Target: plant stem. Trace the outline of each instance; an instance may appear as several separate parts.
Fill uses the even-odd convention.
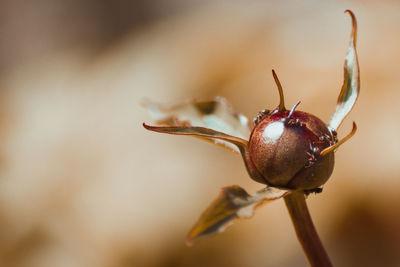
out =
[[[292,219],[298,239],[300,242],[311,266],[326,267],[331,267],[332,265],[328,256],[322,244],[313,224],[311,217],[309,213],[305,199],[304,193],[300,191],[296,191],[284,197],[286,205]]]

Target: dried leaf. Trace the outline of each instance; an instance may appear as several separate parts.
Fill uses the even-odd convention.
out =
[[[146,129],[157,132],[178,135],[187,135],[199,137],[204,138],[226,142],[230,144],[236,145],[237,151],[244,151],[247,147],[248,141],[234,136],[225,134],[221,132],[215,131],[211,129],[200,127],[170,126],[172,127],[164,126],[150,126],[143,123],[143,125]]]
[[[344,70],[344,82],[340,94],[338,98],[336,109],[328,125],[333,129],[337,130],[341,124],[344,119],[352,109],[358,97],[360,89],[360,84],[359,69],[357,53],[356,49],[357,29],[357,22],[354,14],[349,10],[344,11],[349,13],[351,17],[352,21],[352,30],[349,48],[345,59]]]
[[[249,120],[242,114],[234,112],[231,106],[224,98],[218,97],[207,101],[193,101],[169,107],[147,101],[144,105],[156,121],[157,125],[169,126],[200,127],[206,128],[235,137],[246,140],[249,138],[251,131]],[[206,140],[211,141],[219,145],[221,145],[235,152],[240,152],[238,148],[234,145],[221,139],[216,139],[207,137]]]
[[[187,239],[187,244],[192,245],[193,241],[199,237],[215,233],[223,232],[226,228],[232,224],[235,219],[242,218],[249,218],[253,216],[254,210],[262,204],[282,197],[290,192],[287,190],[282,190],[277,188],[269,187],[259,191],[252,195],[250,195],[242,188],[236,185],[222,188],[222,192],[220,194],[203,213],[196,224],[189,233]]]

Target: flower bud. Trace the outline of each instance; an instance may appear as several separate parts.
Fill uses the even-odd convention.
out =
[[[334,165],[334,153],[330,153],[323,156],[318,155],[322,150],[337,142],[336,137],[320,119],[313,115],[302,111],[281,111],[277,110],[267,115],[261,120],[258,121],[251,134],[249,142],[249,155],[250,159],[258,171],[263,177],[267,185],[295,189],[304,189],[309,190],[317,188],[325,183],[331,175]]]

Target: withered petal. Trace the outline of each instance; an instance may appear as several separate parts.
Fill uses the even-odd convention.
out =
[[[355,16],[352,11],[346,10],[345,12],[350,14],[352,21],[352,31],[348,51],[345,59],[344,70],[344,82],[340,93],[337,102],[336,108],[333,114],[329,123],[330,128],[337,130],[345,118],[352,109],[358,97],[360,90],[360,82],[359,69],[358,58],[356,49],[357,29],[357,22]]]
[[[237,219],[242,218],[248,218],[252,217],[256,208],[265,203],[282,197],[291,192],[272,187],[268,187],[259,191],[252,195],[248,194],[244,189],[236,185],[224,187],[219,195],[203,213],[189,233],[187,237],[187,245],[192,245],[194,240],[200,237],[211,234],[222,232]]]

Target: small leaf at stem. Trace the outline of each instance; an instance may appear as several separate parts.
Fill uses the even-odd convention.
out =
[[[188,235],[187,240],[188,246],[192,245],[193,241],[199,237],[215,233],[223,232],[226,228],[232,224],[235,219],[242,218],[249,218],[253,216],[255,209],[266,202],[281,198],[291,191],[283,190],[277,188],[269,187],[259,191],[252,195],[250,195],[242,188],[236,185],[222,188],[222,192],[220,194],[203,213]]]
[[[357,29],[357,22],[354,14],[349,10],[344,11],[350,14],[352,21],[352,31],[348,51],[345,59],[344,70],[344,82],[340,93],[337,101],[337,105],[334,113],[329,123],[330,128],[337,130],[340,126],[342,122],[348,114],[352,109],[358,97],[360,90],[360,84],[359,69],[358,58],[356,49]]]
[[[221,97],[217,97],[213,99],[205,101],[198,101],[196,100],[173,106],[165,106],[147,101],[143,104],[147,109],[155,120],[155,124],[163,126],[170,126],[201,127],[206,128],[226,134],[235,137],[247,140],[249,138],[251,131],[249,120],[243,115],[234,111],[228,101]],[[214,143],[221,145],[235,152],[239,153],[237,147],[227,142],[219,140]],[[217,139],[208,139],[208,141]]]

